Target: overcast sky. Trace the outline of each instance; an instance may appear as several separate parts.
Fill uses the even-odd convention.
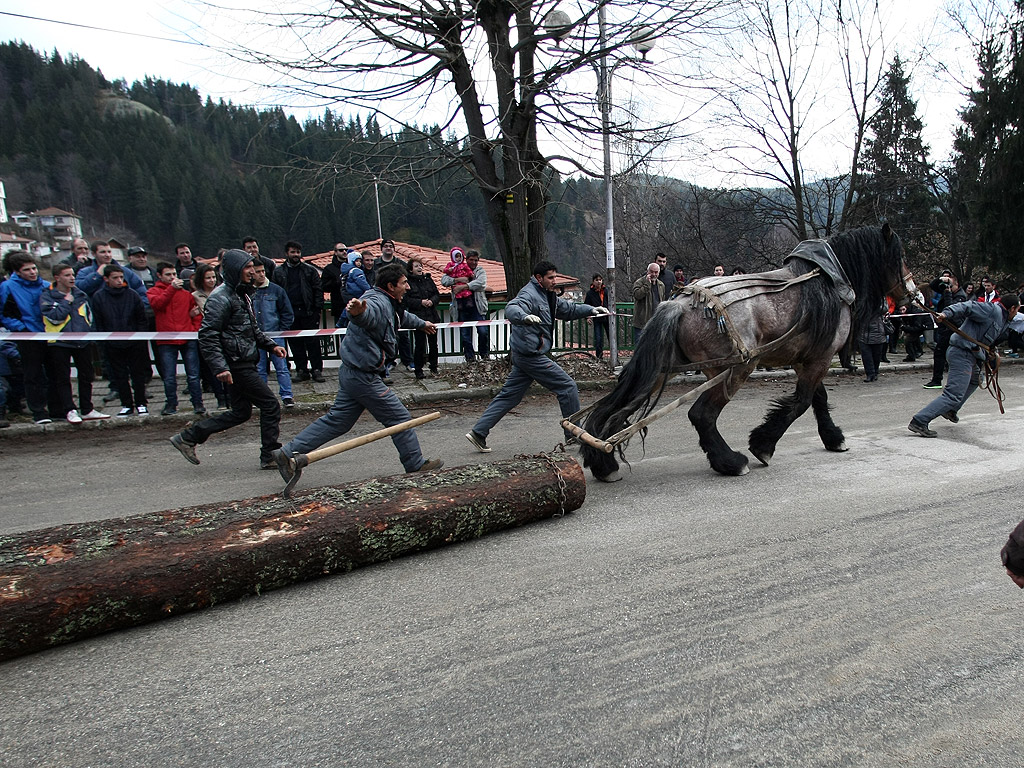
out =
[[[172,81],[192,83],[202,94],[260,107],[282,104],[303,118],[307,112],[295,108],[285,95],[266,87],[269,77],[229,60],[211,49],[188,41],[217,44],[220,37],[231,38],[238,33],[193,3],[162,3],[146,0],[83,3],[79,0],[50,0],[46,3],[17,0],[0,0],[0,12],[49,19],[45,21],[0,14],[2,39],[24,41],[43,52],[75,53],[110,79],[125,78],[130,82],[148,75]],[[933,80],[913,93],[925,122],[925,139],[933,149],[932,159],[943,160],[948,154],[958,109],[963,105],[962,87],[949,80],[942,83]],[[946,58],[962,76],[965,69],[970,70],[970,50],[936,38],[945,0],[913,0],[895,4],[901,17],[898,38],[901,49],[909,51],[919,44],[923,35],[950,47]],[[622,97],[628,99],[628,82],[615,85]],[[925,80],[916,73],[914,82],[920,84]],[[349,111],[342,108],[334,110],[348,116]]]

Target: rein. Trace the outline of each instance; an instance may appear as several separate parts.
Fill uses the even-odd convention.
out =
[[[986,377],[985,389],[996,401],[1001,415],[1005,413],[1003,402],[1003,393],[998,378],[1001,359],[994,349],[969,335],[945,318],[940,320],[938,316],[940,314],[916,302],[911,302],[930,315],[934,321],[941,324],[974,345],[985,351],[984,369]]]

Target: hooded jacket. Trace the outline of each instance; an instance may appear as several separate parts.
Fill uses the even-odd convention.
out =
[[[191,316],[191,308],[199,306],[191,292],[183,288],[176,288],[172,285],[158,280],[148,291],[150,305],[155,315],[156,330],[170,332],[197,332],[201,322],[201,316]],[[178,341],[156,341],[157,345],[186,345],[186,340]]]
[[[0,324],[14,332],[45,332],[40,305],[42,291],[50,286],[49,282],[37,277],[34,281],[27,281],[18,274],[14,274],[0,284]]]
[[[65,294],[51,285],[41,293],[40,303],[45,332],[59,334],[63,332],[75,333],[82,332],[89,332],[93,330],[93,318],[88,296],[74,285],[71,290],[72,300],[68,300]],[[83,348],[89,345],[89,341],[69,341],[61,340],[59,335],[50,343],[60,347]]]
[[[351,316],[347,332],[342,339],[341,356],[343,364],[356,370],[383,373],[387,364],[397,358],[397,324],[404,328],[423,329],[426,325],[423,320],[401,308],[390,295],[378,288],[372,288],[360,298],[367,303],[366,310],[358,316]]]
[[[205,312],[199,330],[199,344],[201,353],[215,375],[229,370],[233,366],[256,366],[259,349],[273,350],[276,345],[272,339],[260,330],[252,309],[251,297],[255,289],[251,286],[240,285],[241,270],[255,259],[244,251],[233,249],[225,252],[222,263],[222,273],[224,282],[213,290],[206,302]]]
[[[347,302],[352,298],[361,298],[371,287],[365,274],[361,268],[354,263],[362,257],[352,250],[348,257],[347,263],[341,266],[341,273],[345,281],[345,290],[342,296],[340,310],[338,317],[348,317],[346,309]]]
[[[551,349],[554,332],[554,319],[570,320],[592,316],[594,308],[588,305],[569,302],[544,289],[534,277],[522,288],[514,299],[507,304],[504,317],[511,323],[511,350],[514,354],[525,355],[546,355]],[[541,319],[540,325],[527,325],[523,321],[526,316],[533,314]]]

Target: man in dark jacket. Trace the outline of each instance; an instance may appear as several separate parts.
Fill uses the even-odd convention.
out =
[[[283,478],[288,481],[297,469],[303,467],[305,454],[347,433],[365,410],[386,427],[394,426],[411,419],[411,415],[395,393],[382,380],[385,367],[397,357],[397,334],[399,326],[423,330],[427,333],[437,333],[434,323],[425,321],[400,307],[409,286],[404,267],[396,264],[381,268],[376,286],[358,299],[352,299],[347,306],[350,324],[342,342],[338,392],[330,410],[303,430],[274,455]],[[415,430],[409,429],[391,436],[406,473],[439,469],[443,463],[440,459],[424,460]]]
[[[592,278],[592,282],[584,301],[587,305],[609,307],[607,290],[604,284],[603,275],[595,273]],[[594,331],[595,355],[598,360],[602,360],[605,338],[609,330],[609,321],[607,317],[598,317],[591,320]]]
[[[958,412],[977,388],[979,384],[979,364],[985,360],[985,352],[976,342],[993,349],[999,339],[1005,335],[1010,321],[1018,314],[1019,300],[1015,294],[1009,294],[993,303],[963,302],[951,305],[935,318],[941,324],[945,319],[959,326],[963,335],[956,333],[951,336],[947,356],[949,371],[945,387],[940,395],[913,416],[908,428],[921,437],[937,437],[937,433],[927,426],[934,418],[941,416],[956,424],[959,420]]]
[[[260,330],[252,308],[255,275],[254,258],[243,250],[229,250],[224,255],[222,272],[225,281],[215,288],[207,300],[199,335],[200,350],[217,379],[224,385],[231,409],[187,426],[182,432],[171,437],[170,442],[191,463],[200,464],[195,452],[196,445],[204,443],[212,435],[243,423],[251,418],[253,405],[260,409],[261,451],[260,458],[262,470],[276,468],[272,453],[279,448],[280,403],[257,372],[258,351],[264,348],[278,357],[284,357],[287,351]]]
[[[936,307],[937,312],[942,312],[950,306],[967,300],[967,295],[960,286],[956,276],[949,270],[944,270],[942,274],[929,284],[930,290],[939,297]],[[922,387],[932,389],[941,389],[946,363],[946,356],[951,336],[952,330],[940,324],[933,334],[935,343],[932,378]]]
[[[337,243],[334,247],[331,262],[325,266],[321,274],[321,286],[323,291],[330,294],[331,310],[335,328],[342,327],[340,321],[344,306],[347,301],[345,287],[348,275],[343,275],[342,269],[348,263],[348,250],[344,243]]]
[[[287,260],[283,266],[275,270],[271,280],[286,290],[295,317],[290,330],[319,329],[324,299],[319,273],[315,267],[302,261],[302,245],[291,240],[285,246]],[[322,372],[323,362],[319,337],[294,337],[289,341],[296,370],[295,380],[302,381],[312,379],[318,382],[325,382]]]
[[[135,291],[128,287],[123,267],[113,262],[102,267],[103,286],[90,298],[96,331],[138,332],[150,330],[146,307]],[[143,341],[119,341],[104,342],[111,373],[111,385],[118,393],[122,406],[117,416],[126,417],[135,412],[142,416],[148,415],[148,402],[145,385],[151,370],[147,344]]]
[[[534,381],[553,392],[558,400],[562,416],[566,417],[579,410],[578,388],[575,382],[548,354],[552,347],[556,319],[571,320],[587,317],[600,317],[609,315],[609,308],[569,302],[555,296],[556,266],[549,261],[541,261],[533,267],[533,277],[506,306],[505,316],[511,325],[511,351],[512,369],[500,392],[491,402],[466,437],[479,452],[488,452],[492,450],[485,444],[488,434],[501,418],[518,405]]]

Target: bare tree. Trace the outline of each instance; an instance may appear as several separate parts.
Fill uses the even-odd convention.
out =
[[[632,44],[652,37],[677,42],[673,55],[683,55],[691,34],[721,25],[735,0],[608,0],[559,6],[555,0],[434,0],[414,3],[397,0],[337,0],[323,9],[253,13],[248,17],[261,31],[274,30],[264,51],[257,46],[267,35],[246,35],[246,47],[235,47],[234,56],[269,66],[283,75],[279,86],[324,103],[369,110],[396,130],[430,142],[432,151],[445,153],[446,163],[427,163],[420,157],[399,154],[382,167],[380,157],[357,157],[323,164],[334,175],[340,170],[375,175],[390,183],[417,183],[427,174],[467,170],[483,196],[511,289],[527,282],[532,264],[545,255],[544,218],[551,164],[556,159],[577,169],[593,172],[582,146],[601,129],[590,71],[604,58],[614,66],[631,66]],[[613,130],[642,142],[646,133],[664,142],[668,125],[618,124]],[[598,36],[597,13],[603,5],[609,20],[605,36]],[[440,141],[440,135],[455,135],[456,141]],[[432,125],[436,130],[424,131],[416,123]],[[570,152],[558,149],[576,141]]]

